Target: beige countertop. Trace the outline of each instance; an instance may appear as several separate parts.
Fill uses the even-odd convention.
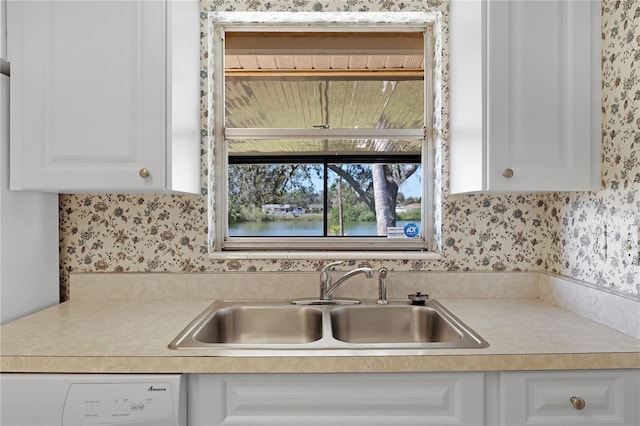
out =
[[[250,357],[220,357],[207,350],[171,350],[166,346],[213,300],[72,300],[4,325],[0,327],[0,367],[2,372],[79,372],[131,373],[232,372],[236,373],[275,372],[390,372],[413,371],[461,371],[640,368],[640,341],[593,321],[537,299],[489,299],[438,299],[444,306],[490,343],[490,347],[481,349],[437,349],[424,351],[421,355],[403,356],[296,356]]]

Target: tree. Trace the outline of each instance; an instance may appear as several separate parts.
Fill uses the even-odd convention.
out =
[[[337,165],[329,165],[329,169],[345,179],[376,217],[378,235],[386,235],[387,227],[396,225],[397,219],[395,209],[398,193],[398,188],[419,168],[421,164],[382,164],[374,163],[371,168],[369,179],[363,179],[362,166],[355,166],[345,169]],[[372,191],[367,191],[370,185]]]
[[[322,194],[317,192],[316,192],[314,188],[309,188],[302,186],[304,187],[296,187],[285,193],[284,193],[280,199],[282,203],[289,204],[297,206],[307,207],[312,204],[322,204],[323,202]]]
[[[264,204],[273,203],[281,203],[287,194],[298,191],[306,194],[313,193],[313,186],[311,182],[311,177],[317,170],[316,166],[277,164],[243,165],[230,165],[228,170],[229,194],[229,213],[231,214],[241,206],[250,206],[259,207]],[[308,195],[299,195],[303,198]]]
[[[320,201],[320,196],[313,187],[313,177],[321,176],[321,166],[314,165],[261,164],[263,165],[230,165],[229,170],[229,215],[237,215],[241,205],[259,207],[264,204],[273,203],[309,204]],[[327,168],[349,185],[342,185],[340,197],[345,206],[344,213],[345,220],[361,220],[365,215],[357,205],[360,201],[376,218],[378,235],[386,235],[387,227],[395,226],[397,218],[395,208],[398,197],[398,188],[419,168],[421,164],[385,164],[375,163],[370,167],[360,164],[329,164]],[[335,185],[328,190],[336,192]],[[330,193],[326,196],[333,199]]]
[[[344,179],[349,184],[351,188],[359,197],[361,201],[365,203],[370,210],[375,213],[375,202],[373,196],[372,178],[370,169],[366,168],[361,165],[347,165],[329,164],[328,169]]]

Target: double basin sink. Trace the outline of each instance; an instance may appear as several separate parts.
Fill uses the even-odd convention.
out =
[[[391,302],[387,305],[377,305],[375,301],[352,305],[321,305],[305,306],[293,305],[288,301],[216,301],[191,322],[168,346],[172,349],[211,349],[213,354],[223,356],[332,355],[384,355],[420,354],[423,350],[442,348],[485,348],[489,344],[435,300],[427,300],[424,305],[413,305],[408,302]]]

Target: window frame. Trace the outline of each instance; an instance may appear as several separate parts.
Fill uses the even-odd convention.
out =
[[[209,71],[208,75],[210,91],[209,99],[210,123],[213,130],[208,144],[209,160],[209,252],[258,251],[272,253],[286,251],[306,252],[311,251],[356,252],[387,251],[427,251],[433,246],[434,232],[434,119],[434,27],[438,17],[432,12],[399,12],[389,13],[367,12],[261,12],[257,14],[249,12],[214,12],[209,14]],[[224,106],[225,81],[224,76],[224,34],[231,31],[258,32],[278,31],[313,32],[424,32],[424,51],[425,59],[424,82],[425,100],[424,121],[426,128],[419,131],[412,129],[249,129],[224,127],[225,108],[215,108],[216,104]],[[422,213],[421,220],[422,238],[417,239],[370,237],[350,237],[341,239],[327,237],[228,237],[228,178],[227,174],[228,164],[227,139],[271,139],[277,134],[278,138],[314,138],[334,139],[359,138],[422,139],[421,161],[422,167]]]

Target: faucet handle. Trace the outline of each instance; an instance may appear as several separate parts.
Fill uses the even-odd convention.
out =
[[[329,274],[327,273],[335,268],[335,266],[341,265],[345,263],[345,261],[334,261],[336,262],[332,262],[324,266],[321,271],[321,276],[325,274]]]
[[[320,273],[320,275],[321,299],[324,294],[331,282],[331,278],[330,271],[334,269],[336,266],[341,265],[345,263],[345,261],[336,261],[328,264],[323,267]]]
[[[326,265],[321,269],[320,276],[320,300],[329,300],[330,298],[328,294],[328,291],[332,284],[332,280],[330,272],[336,266],[346,263],[343,261],[336,261],[330,263]]]

